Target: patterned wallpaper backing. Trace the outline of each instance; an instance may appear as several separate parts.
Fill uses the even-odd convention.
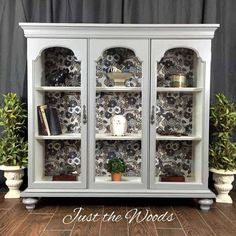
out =
[[[121,114],[125,116],[127,120],[128,126],[127,133],[137,133],[141,132],[142,124],[142,102],[141,93],[123,93],[119,92],[115,93],[105,93],[101,92],[96,94],[96,133],[111,133],[110,126],[110,121],[112,116]]]
[[[193,50],[185,48],[175,48],[167,51],[164,56],[158,64],[157,62],[157,86],[160,87],[170,87],[170,80],[169,75],[177,73],[182,73],[186,75],[187,88],[188,87],[192,87],[196,85],[196,80],[194,64],[195,63],[197,59],[197,55],[196,54]]]
[[[141,87],[142,79],[142,63],[134,53],[132,50],[125,48],[121,48],[117,47],[119,48],[111,48],[105,51],[102,56],[98,58],[96,66],[96,79],[97,87],[106,86],[110,87],[114,86],[114,81],[110,79],[107,75],[107,73],[111,72],[112,67],[114,66],[121,70],[123,72],[127,72],[132,73],[132,74],[131,78],[127,81],[125,82],[125,86],[130,87]]]
[[[79,175],[80,173],[81,154],[80,150],[81,148],[80,141],[74,140],[65,140],[67,141],[61,140],[46,140],[45,143],[45,176],[52,176],[56,175],[65,174],[68,167],[68,165],[72,166],[75,168],[73,170],[76,175]]]
[[[97,141],[96,144],[96,176],[110,176],[110,173],[107,172],[107,164],[109,160],[109,159],[116,158],[122,158],[125,160],[126,166],[126,171],[123,176],[137,176],[141,177],[141,141]]]
[[[64,93],[66,92],[46,92],[45,95],[45,103],[49,106],[54,107],[57,109],[61,126],[63,134],[64,133],[80,133],[81,129],[81,106],[80,93],[70,92]]]
[[[167,165],[171,166],[172,167],[180,169],[182,173],[185,177],[192,177],[192,160],[193,162],[192,153],[192,142],[190,141],[158,141],[156,147],[156,164],[155,162],[156,170],[156,176],[163,174],[163,168]]]
[[[81,86],[81,62],[77,60],[76,56],[74,54],[70,49],[59,47],[51,47],[53,48],[49,48],[44,51],[44,64],[45,72],[44,70],[45,84],[47,86]]]
[[[118,92],[110,93],[98,92],[96,95],[96,133],[110,133],[110,118],[115,114],[123,114],[128,121],[128,133],[137,133],[141,132],[142,126],[142,101],[141,93],[124,93]],[[192,131],[192,119],[193,99],[192,94],[170,93],[159,93],[157,99],[156,111],[157,119],[157,133],[164,135],[191,135]],[[45,71],[45,85],[50,86],[81,86],[81,62],[78,61],[71,50],[64,48],[51,48],[46,50],[44,55]],[[126,160],[127,166],[126,176],[141,176],[141,141],[96,141],[96,176],[106,176],[110,174],[107,171],[107,163],[110,158],[121,157]],[[129,87],[140,87],[142,79],[142,64],[131,50],[124,48],[113,48],[105,51],[97,61],[96,69],[96,78],[97,86],[114,86],[114,82],[105,75],[110,71],[112,66],[116,66],[123,71],[132,73],[132,77],[126,82],[125,86]],[[80,171],[80,141],[72,140],[45,141],[45,175],[51,176],[61,174],[66,171],[66,164],[76,166],[75,170],[79,175]],[[81,108],[80,93],[70,92],[45,92],[45,103],[58,109],[60,121],[62,127],[63,133],[79,133],[81,129]],[[177,166],[186,177],[192,176],[192,143],[184,141],[161,141],[157,142],[156,157],[156,175],[161,174],[164,166],[167,165]],[[159,72],[157,78],[158,86],[169,87],[170,83],[168,76],[170,73],[183,72],[186,74],[188,86],[194,86],[195,82],[194,71],[194,62],[196,55],[192,50],[180,48],[167,51],[157,67]]]
[[[193,95],[186,93],[159,93],[157,98],[156,109],[156,122],[157,126],[156,128],[156,132],[161,135],[192,135],[192,124],[193,102]]]

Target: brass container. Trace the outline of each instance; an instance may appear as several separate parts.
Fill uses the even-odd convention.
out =
[[[186,76],[183,74],[174,74],[170,76],[171,81],[170,82],[170,86],[172,87],[176,87],[180,88],[182,87],[186,87]]]

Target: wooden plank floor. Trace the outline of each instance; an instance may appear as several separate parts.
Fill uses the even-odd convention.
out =
[[[127,199],[105,198],[69,198],[65,199],[55,198],[44,198],[40,200],[35,210],[31,212],[27,212],[20,199],[4,199],[4,194],[0,192],[0,236],[35,236],[39,235],[46,236],[149,236],[208,236],[212,235],[221,236],[236,236],[236,192],[232,192],[231,195],[235,202],[234,204],[214,204],[211,210],[205,213],[200,211],[194,200],[190,199]],[[155,216],[164,217],[164,213],[167,216],[172,215],[172,221],[165,220],[160,222],[156,220],[152,221],[150,216]],[[143,217],[146,220],[142,221]]]

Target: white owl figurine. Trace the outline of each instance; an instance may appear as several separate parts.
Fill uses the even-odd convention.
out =
[[[127,122],[126,118],[122,115],[114,115],[111,119],[111,129],[112,135],[117,136],[124,136],[127,130]]]

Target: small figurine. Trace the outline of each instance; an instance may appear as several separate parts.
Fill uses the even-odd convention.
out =
[[[127,130],[127,122],[126,118],[122,115],[114,115],[111,119],[111,129],[112,135],[117,136],[124,136]]]

